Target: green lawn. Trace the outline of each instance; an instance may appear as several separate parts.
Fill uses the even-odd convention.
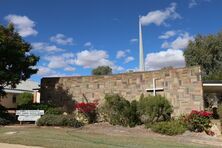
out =
[[[140,137],[121,135],[115,136],[107,135],[96,133],[89,133],[80,129],[62,128],[57,129],[55,128],[50,128],[46,127],[42,128],[36,127],[0,127],[0,142],[5,143],[21,144],[26,145],[39,146],[53,148],[73,148],[77,147],[90,148],[108,148],[106,147],[114,148],[118,147],[141,148],[162,148],[176,148],[180,147],[181,148],[198,147],[198,145],[191,145],[179,143],[169,139],[161,138]],[[8,132],[17,132],[13,134],[5,134]]]

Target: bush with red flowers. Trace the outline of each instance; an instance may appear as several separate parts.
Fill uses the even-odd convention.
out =
[[[189,114],[185,120],[186,120],[187,127],[190,131],[199,132],[205,131],[209,131],[208,129],[212,126],[210,125],[211,123],[210,119],[212,115],[212,113],[211,112],[203,111],[192,110],[190,114]]]
[[[98,103],[96,102],[77,102],[76,104],[75,102],[74,109],[76,110],[81,114],[82,114],[86,117],[88,121],[86,122],[91,123],[96,122],[97,116],[97,107]]]
[[[83,113],[87,113],[92,112],[95,110],[96,110],[96,104],[95,103],[91,103],[79,102],[81,103],[76,103],[75,105],[75,109],[76,109],[81,112]]]

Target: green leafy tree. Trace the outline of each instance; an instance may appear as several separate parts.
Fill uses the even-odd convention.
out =
[[[209,35],[205,36],[201,35],[196,36],[194,41],[191,41],[188,46],[185,50],[184,53],[186,64],[188,66],[192,66],[199,65],[202,67],[204,79],[213,80],[215,80],[222,79],[222,32],[219,33],[214,35]]]
[[[100,66],[92,70],[92,74],[95,75],[107,75],[112,74],[112,69],[108,66]]]
[[[40,58],[30,53],[31,48],[32,49],[30,44],[23,40],[21,36],[15,31],[13,26],[14,25],[10,24],[6,27],[0,25],[0,95],[4,95],[4,91],[3,90],[5,86],[11,86],[13,89],[21,80],[25,80],[29,78],[30,78],[31,75],[37,73],[38,70],[35,68],[33,68],[37,63],[39,59]]]
[[[20,105],[24,105],[31,104],[33,101],[33,94],[29,93],[22,93],[20,94],[19,95],[17,101],[17,103],[20,107]]]

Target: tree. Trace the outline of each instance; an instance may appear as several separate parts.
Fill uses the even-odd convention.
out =
[[[31,48],[32,49],[30,44],[23,40],[21,36],[16,32],[15,33],[14,27],[11,23],[6,27],[0,25],[0,95],[1,95],[5,94],[3,90],[5,86],[11,86],[13,89],[21,80],[25,80],[29,78],[30,78],[31,75],[37,73],[38,70],[34,67],[37,63],[39,59],[39,57],[35,56],[36,55],[30,53]]]
[[[202,67],[203,73],[203,78],[209,80],[215,80],[222,79],[222,32],[219,33],[215,35],[209,35],[205,36],[201,35],[196,36],[194,41],[191,41],[188,46],[185,50],[184,53],[186,64],[188,66],[192,66],[199,65]]]
[[[92,70],[92,74],[95,75],[107,75],[112,74],[112,69],[108,66],[100,66]]]
[[[17,101],[17,103],[20,107],[20,105],[25,105],[29,104],[33,102],[33,94],[29,93],[25,93],[27,92],[19,94]]]

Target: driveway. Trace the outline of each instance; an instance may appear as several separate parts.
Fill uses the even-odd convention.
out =
[[[42,147],[28,146],[20,145],[16,144],[12,144],[0,143],[0,148],[40,148]]]

